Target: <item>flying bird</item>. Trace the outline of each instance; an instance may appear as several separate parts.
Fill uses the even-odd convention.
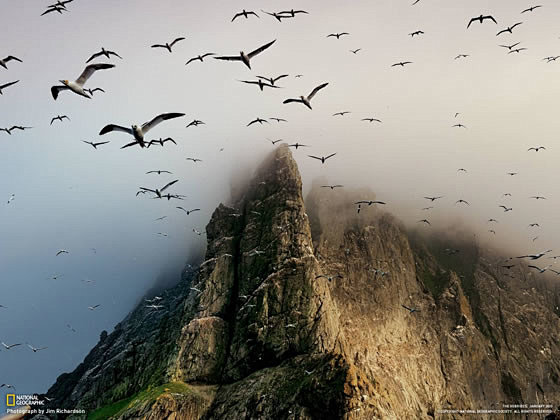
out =
[[[109,141],[101,142],[95,142],[85,141],[81,140],[85,143],[90,145],[95,149],[97,150],[97,147],[101,145],[109,143]]]
[[[527,150],[528,151],[535,150],[533,151],[538,152],[540,150],[546,150],[546,148],[542,146],[538,146],[540,147],[532,147]]]
[[[524,22],[520,22],[516,23],[510,27],[508,27],[505,29],[500,31],[495,35],[498,36],[503,33],[508,32],[511,34],[512,34],[512,30],[516,27],[522,24]]]
[[[322,164],[324,164],[326,160],[335,155],[336,155],[336,152],[325,157],[319,157],[311,155],[307,155],[310,157],[321,161]]]
[[[282,22],[282,18],[283,19],[291,18],[293,16],[284,15],[280,12],[281,13],[271,12],[267,12],[261,9],[262,12],[273,17],[280,22]]]
[[[197,127],[199,125],[205,125],[205,123],[203,121],[195,119],[186,126],[186,128],[193,126]]]
[[[247,11],[244,9],[240,12],[235,14],[231,21],[232,22],[237,18],[242,16],[248,19],[250,15],[253,15],[258,18],[259,16],[253,11]]]
[[[533,6],[526,9],[521,12],[522,15],[522,13],[531,12],[538,8],[542,7],[542,5],[535,5],[537,6]]]
[[[101,88],[96,88],[90,89],[84,88],[84,91],[88,93],[91,97],[97,91],[99,91],[105,93],[105,90]]]
[[[7,83],[2,85],[0,85],[0,95],[4,94],[3,93],[3,89],[4,89],[13,85],[14,85],[19,82],[19,80],[15,80],[17,81]]]
[[[403,67],[408,64],[412,64],[414,62],[407,61],[403,61],[405,62],[399,62],[391,65],[391,67],[394,67],[399,66]]]
[[[541,252],[537,254],[531,254],[523,256],[517,257],[518,258],[528,258],[532,260],[536,260],[541,258],[545,255],[550,252],[552,252],[552,250],[546,250],[548,251]]]
[[[411,308],[407,306],[401,304],[401,306],[410,312],[410,313],[419,312],[420,310],[416,308]]]
[[[8,68],[6,64],[7,63],[10,61],[17,61],[21,63],[23,62],[22,60],[14,56],[10,55],[1,60],[0,58],[0,66],[6,69]]]
[[[95,304],[97,305],[89,306],[88,305],[88,309],[92,311],[93,311],[97,308],[101,306],[100,304]]]
[[[469,56],[469,54],[461,54],[457,55],[454,59],[456,60],[462,58],[468,58]]]
[[[222,56],[214,57],[214,59],[224,60],[229,61],[240,61],[244,63],[251,70],[250,60],[254,57],[267,49],[276,42],[276,39],[266,44],[247,54],[241,50],[239,56]]]
[[[378,204],[385,205],[386,203],[386,202],[374,200],[362,200],[354,203],[356,206],[356,204],[360,206],[362,204],[366,204],[369,206],[373,205],[374,204]]]
[[[322,89],[328,85],[328,83],[324,83],[313,89],[313,90],[307,97],[303,96],[301,96],[298,98],[292,98],[284,100],[284,104],[295,102],[298,102],[303,104],[309,108],[310,109],[312,109],[310,101],[315,95],[318,91]]]
[[[279,123],[282,122],[287,122],[287,120],[285,119],[274,117],[272,117],[268,119],[273,120]]]
[[[186,160],[189,160],[195,163],[200,162],[202,162],[202,160],[197,158],[187,157]]]
[[[62,249],[60,250],[56,253],[56,256],[58,256],[62,254],[69,254],[69,251]]]
[[[61,14],[66,11],[68,11],[65,7],[57,6],[53,6],[48,8],[47,9],[47,10],[42,13],[41,16],[43,16],[49,13],[53,12],[57,12],[60,14]]]
[[[354,54],[356,54],[363,49],[359,48],[354,50],[348,50]]]
[[[543,199],[541,200],[546,200],[546,198],[542,196],[533,196],[529,198],[539,200]]]
[[[520,44],[520,42],[516,42],[518,43],[515,43],[511,45],[500,45],[498,46],[506,48],[511,51],[514,47]]]
[[[172,174],[172,172],[165,170],[154,170],[146,172],[146,174],[157,173],[159,175],[161,175],[163,173]]]
[[[288,11],[283,11],[279,13],[281,14],[288,15],[293,18],[294,16],[295,18],[296,14],[309,14],[307,11],[303,10],[296,10],[292,9]]]
[[[507,206],[501,205],[499,207],[504,209],[504,212],[512,211],[514,209],[512,208],[508,208]]]
[[[489,15],[484,16],[484,15],[481,14],[479,17],[475,17],[471,18],[467,26],[468,29],[472,23],[478,21],[482,24],[484,21],[485,20],[490,20],[497,24],[497,22],[493,16]]]
[[[205,57],[216,55],[215,53],[204,53],[206,54],[199,55],[190,59],[184,64],[187,65],[194,61],[198,61],[203,62]]]
[[[7,350],[9,350],[14,347],[22,345],[20,344],[22,343],[18,343],[9,345],[3,342],[1,342],[2,346]]]
[[[175,208],[182,210],[188,215],[189,215],[194,212],[199,211],[201,210],[197,208],[191,210],[187,210],[184,208],[179,206]]]
[[[47,349],[49,347],[46,347],[36,348],[29,344],[26,345],[35,353],[39,352],[39,351]]]
[[[269,122],[265,119],[262,119],[259,117],[254,120],[253,120],[247,124],[247,128],[248,127],[256,123],[258,123],[262,125],[263,123],[267,123]]]
[[[442,198],[445,196],[441,196],[431,197],[425,196],[424,198],[431,201],[431,202],[435,202],[434,201]]]
[[[518,53],[522,51],[527,50],[527,48],[516,48],[518,49],[514,49],[508,52],[508,54],[514,53]]]
[[[265,80],[269,82],[270,84],[274,86],[276,82],[277,81],[281,79],[290,76],[287,74],[283,74],[281,75],[276,77],[272,77],[256,76],[257,78]]]
[[[105,56],[108,60],[112,57],[110,56],[115,56],[121,59],[123,58],[118,54],[116,52],[107,50],[103,47],[102,47],[100,52],[95,53],[85,62],[88,63],[96,58],[101,56]]]
[[[110,124],[106,126],[100,131],[99,136],[114,131],[119,131],[127,133],[134,137],[135,141],[124,146],[123,147],[131,146],[138,143],[142,148],[146,146],[144,139],[145,134],[150,130],[162,122],[171,119],[182,117],[186,114],[180,113],[164,113],[166,114],[161,114],[155,117],[150,121],[145,123],[141,126],[136,125],[132,125],[131,128],[128,128],[113,124]]]
[[[414,36],[418,36],[419,35],[424,34],[424,32],[420,30],[407,34],[409,35],[413,38]]]
[[[328,37],[326,38],[331,37],[336,37],[336,39],[341,39],[339,38],[345,35],[350,35],[350,34],[346,32],[341,32],[343,33],[332,33],[326,36]]]
[[[172,53],[172,47],[177,43],[181,41],[187,39],[184,37],[179,37],[175,39],[170,43],[160,44],[155,44],[150,47],[153,48],[163,48],[167,49],[169,53]]]
[[[293,147],[297,150],[300,147],[309,147],[308,145],[302,144],[296,142],[296,143],[288,145],[288,147]]]
[[[336,184],[338,185],[322,185],[321,188],[331,188],[329,189],[334,190],[336,188],[340,188],[344,186],[342,185]]]
[[[366,121],[371,123],[374,122],[382,123],[383,122],[379,119],[373,118],[363,118],[362,121]]]
[[[99,63],[101,64],[91,64],[87,66],[79,77],[74,81],[64,80],[60,80],[63,86],[52,86],[51,91],[52,95],[55,100],[57,99],[60,91],[65,90],[69,90],[81,96],[91,99],[91,97],[84,90],[84,85],[87,81],[96,71],[101,70],[110,69],[116,66],[112,64]]]
[[[451,127],[454,128],[456,127],[459,128],[466,128],[464,129],[468,128],[462,124],[458,123],[460,124],[456,124]]]
[[[256,81],[253,81],[241,80],[239,81],[248,84],[253,84],[258,86],[261,91],[264,91],[264,87],[275,88],[279,88],[281,87],[277,86],[263,82],[264,81],[260,79]]]
[[[155,139],[148,142],[146,146],[148,149],[151,145],[158,144],[163,147],[166,142],[171,142],[177,145],[176,141],[173,139],[169,137],[164,139],[162,138],[158,139],[160,140]],[[137,144],[134,142],[122,147],[123,148]]]
[[[59,115],[57,116],[52,118],[50,124],[50,125],[54,124],[52,123],[57,120],[61,122],[64,120],[62,119],[66,119],[70,120],[70,118],[66,115]]]
[[[7,203],[8,204],[10,204],[15,198],[15,194],[11,194],[11,195],[8,200]]]
[[[424,219],[420,220],[416,223],[424,223],[428,225],[432,225],[431,224],[427,219]]]
[[[464,203],[462,204],[471,205],[468,202],[462,199],[458,199],[460,200],[457,200],[455,204],[459,204]]]
[[[141,190],[150,192],[154,193],[157,197],[158,198],[162,199],[162,192],[166,190],[169,187],[173,185],[179,181],[178,179],[170,182],[160,189],[151,189],[143,187],[139,187],[140,189]]]

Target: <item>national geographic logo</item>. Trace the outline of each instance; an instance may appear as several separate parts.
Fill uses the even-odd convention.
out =
[[[15,394],[7,394],[6,397],[6,405],[9,407],[14,407],[16,404],[16,398]]]

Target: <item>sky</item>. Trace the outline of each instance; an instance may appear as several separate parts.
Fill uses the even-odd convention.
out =
[[[0,84],[20,79],[0,96],[0,128],[19,124],[34,127],[24,132],[0,133],[0,283],[0,340],[8,344],[23,343],[49,348],[36,354],[24,345],[0,352],[0,383],[13,384],[20,393],[45,392],[59,374],[73,370],[96,343],[102,330],[110,331],[134,306],[162,274],[178,278],[184,263],[204,252],[205,238],[192,232],[203,231],[217,203],[227,202],[234,175],[253,170],[273,147],[267,139],[310,145],[293,151],[307,191],[317,176],[349,188],[370,188],[385,207],[412,228],[431,229],[416,222],[427,217],[435,230],[458,224],[471,227],[483,244],[512,252],[560,251],[559,188],[557,183],[560,81],[560,61],[547,63],[543,57],[560,55],[560,3],[542,0],[543,7],[520,15],[530,4],[525,0],[468,1],[422,0],[416,5],[400,0],[306,0],[295,2],[265,0],[185,2],[181,0],[73,0],[68,13],[39,16],[50,2],[39,0],[6,0],[2,1],[3,33],[0,56],[15,55],[24,62],[8,62],[8,70],[0,68]],[[91,100],[63,91],[55,102],[49,90],[62,79],[77,79],[87,59],[103,46],[124,57],[96,61],[116,64],[115,68],[95,73],[85,86],[105,89]],[[179,145],[119,149],[132,140],[124,133],[97,134],[106,124],[139,125],[166,111],[186,113],[184,118],[164,122],[148,134],[148,139],[173,137]],[[252,71],[240,63],[210,59],[185,65],[187,59],[209,51],[226,56],[251,51],[274,39],[276,43],[252,60]],[[135,197],[138,187],[158,188],[175,179],[180,180],[168,191],[188,196],[182,201],[153,200],[146,196]],[[312,99],[313,111],[300,104],[282,104],[284,99],[307,94],[324,81],[330,84]],[[276,84],[283,88],[266,90],[239,81],[290,74]],[[281,22],[263,13],[293,8],[310,12]],[[174,46],[173,53],[149,47],[182,36],[187,38]],[[499,24],[487,21],[466,27],[470,17],[491,13]],[[256,118],[284,117],[289,122],[246,125]],[[256,11],[260,17],[230,19],[243,8]],[[501,46],[516,43],[527,50],[510,54]],[[306,155],[324,156],[336,152],[324,165]],[[496,36],[497,31],[522,21],[511,33]],[[82,141],[111,141],[96,150]],[[171,170],[174,175],[146,175],[147,170]],[[432,205],[424,196],[441,196],[432,210],[420,210]],[[174,207],[202,208],[189,216]],[[71,121],[49,123],[56,115],[67,115]],[[205,125],[185,128],[194,119],[205,121]],[[361,122],[361,118],[379,118],[383,123]],[[526,150],[537,145],[547,148],[537,153]],[[337,40],[328,33],[350,32]],[[405,67],[390,66],[400,61],[413,61]],[[514,209],[506,214],[498,206],[503,204]],[[332,117],[339,111],[352,112],[342,117]],[[548,199],[536,201],[528,197],[540,195]],[[203,162],[186,161],[187,156],[199,158]],[[410,33],[420,30],[425,33],[411,38]],[[500,221],[489,228],[488,218]],[[529,223],[539,223],[541,228],[528,228]],[[471,205],[455,204],[461,198]],[[61,248],[70,253],[55,256]],[[87,307],[100,304],[94,312]]]

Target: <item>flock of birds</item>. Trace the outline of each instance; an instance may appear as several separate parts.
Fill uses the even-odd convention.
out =
[[[114,69],[116,64],[95,61],[124,60],[119,53],[103,48],[90,55],[82,72],[75,80],[62,79],[50,89],[53,100],[62,100],[61,93],[72,93],[91,100],[97,92],[106,93],[101,87],[89,88],[85,86],[94,74]],[[143,124],[122,125],[110,123],[99,129],[99,137],[114,133],[125,133],[129,139],[121,148],[138,147],[144,150],[157,145],[164,147],[166,143],[178,144],[172,137],[147,140],[148,133],[156,127],[168,121],[184,118],[186,114],[179,112],[170,112],[157,115]],[[206,52],[190,58],[184,63],[189,66],[196,62],[204,63],[208,58],[228,62],[239,62],[251,70],[253,62],[261,55],[272,53],[275,39],[256,48],[229,55],[219,55],[213,52]],[[173,179],[160,186],[139,186],[135,196],[146,195],[153,199],[168,200],[185,200],[185,195],[170,192],[180,179]],[[231,22],[241,19],[260,19],[260,13],[272,17],[279,22],[302,15],[308,15],[309,11],[292,9],[276,12],[243,10],[233,15]],[[281,74],[277,76],[256,75],[254,80],[239,80],[239,82],[257,87],[261,91],[281,88],[278,82],[287,80],[291,75]],[[312,100],[329,86],[328,81],[311,88],[309,93],[284,99],[283,104],[299,104],[312,111]],[[59,0],[46,8],[41,16],[70,13],[69,7],[74,0]],[[186,37],[181,36],[170,41],[153,44],[150,48],[173,54]],[[475,23],[499,25],[495,16],[482,14],[467,19],[467,30]],[[546,257],[556,261],[560,256],[550,256],[551,249],[539,253],[523,255],[516,258],[536,261]],[[365,199],[353,203],[359,215],[366,206],[385,205],[385,201]],[[9,55],[0,60],[0,67],[6,70],[23,61],[15,55]],[[258,118],[248,122],[247,126],[267,124],[272,120],[279,124],[287,122],[285,118],[273,117],[268,119]],[[161,296],[146,300],[146,308],[156,311],[164,308]],[[509,45],[500,45],[508,54],[519,53],[528,49],[520,46],[521,42],[516,42]],[[551,272],[560,275],[560,271],[553,269],[553,263],[542,267],[532,264],[527,266],[539,273]],[[0,132],[11,135],[15,132],[28,130],[33,128],[21,125],[0,128]],[[516,22],[511,25],[497,31],[496,36],[513,33],[524,22]],[[309,158],[318,161],[323,165],[338,153],[330,153],[325,155],[309,154]],[[0,96],[7,90],[15,90],[19,79],[0,84]],[[325,36],[329,39],[341,40],[352,35],[348,32],[334,32]],[[50,124],[72,122],[67,115],[56,115],[50,119]],[[96,150],[111,141],[81,141]],[[202,209],[176,206],[177,210],[189,215]],[[146,171],[146,174],[172,175],[172,171],[159,169]],[[382,119],[373,116],[360,119],[364,122],[382,124]],[[544,6],[535,5],[521,11],[522,15],[533,13]],[[439,203],[445,196],[423,196],[432,204]],[[18,347],[23,343],[8,344],[1,342],[5,352]],[[48,347],[35,347],[26,342],[27,347],[34,353],[45,351]],[[404,59],[389,66],[404,67],[414,63]],[[188,123],[187,128],[205,125],[203,121],[196,119]],[[345,187],[339,183],[321,187],[332,191]],[[295,142],[287,145],[297,150],[311,146]],[[338,274],[316,276],[332,281],[343,276]],[[433,225],[428,217],[423,217],[417,222],[427,227]],[[407,34],[412,38],[421,37],[425,31],[416,30]],[[470,206],[469,201],[459,198],[454,201],[455,205]],[[559,59],[560,55],[544,57],[544,61],[551,63]],[[352,111],[340,111],[331,116],[343,118]],[[421,310],[406,305],[400,305],[412,314]],[[543,146],[537,146],[527,149],[537,153],[547,149]],[[514,211],[511,206],[499,204],[504,213]],[[517,265],[506,262],[501,266],[509,271]],[[101,309],[101,303],[86,307],[90,311]],[[55,257],[70,253],[65,248],[56,252]],[[465,125],[459,122],[452,125],[453,128],[468,129]],[[14,202],[16,194],[11,194],[7,202],[8,206]],[[384,276],[390,274],[380,269],[375,269],[376,274]],[[203,160],[187,156],[186,160],[196,163]],[[455,59],[466,59],[470,54],[458,54]],[[529,199],[546,200],[544,196],[534,195]],[[362,48],[348,50],[355,55],[361,52]],[[491,217],[486,223],[498,224],[498,220]],[[204,233],[194,227],[193,233],[200,236]],[[0,388],[16,388],[9,384],[1,384]],[[421,209],[426,212],[434,209],[432,205]],[[458,168],[457,173],[467,173],[466,168]],[[283,140],[269,140],[274,146]],[[528,227],[539,228],[539,223],[532,223]],[[450,255],[460,252],[459,250],[447,250]],[[507,172],[508,176],[516,176],[517,172]],[[77,332],[69,323],[67,329]],[[488,229],[489,233],[496,234],[495,229]],[[166,232],[157,232],[161,236],[167,236]],[[6,306],[0,304],[0,309],[7,310]],[[296,74],[294,78],[302,78],[302,74]],[[412,5],[418,4],[421,0],[416,0]],[[512,196],[507,192],[503,198]],[[167,215],[155,220],[164,220]],[[461,114],[455,113],[455,119]],[[193,287],[194,291],[201,292]]]

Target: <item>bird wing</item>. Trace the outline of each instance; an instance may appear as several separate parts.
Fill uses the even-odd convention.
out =
[[[310,100],[314,97],[317,92],[327,86],[330,83],[323,83],[312,90],[312,92],[307,96],[308,100]]]
[[[5,88],[13,85],[19,82],[19,80],[12,82],[10,82],[0,86],[0,90],[1,90]]]
[[[281,75],[275,78],[273,78],[274,83],[275,82],[282,78],[289,77],[289,75],[288,74],[285,74]]]
[[[264,45],[249,53],[247,57],[252,58],[268,48],[277,41],[275,40],[272,41]]]
[[[323,160],[319,157],[318,157],[311,155],[307,155],[310,157],[318,160]]]
[[[121,149],[127,148],[135,145],[140,144],[136,141],[129,143],[121,147]],[[150,145],[146,146],[149,147],[149,146]]]
[[[14,56],[11,56],[11,55],[7,57],[2,61],[6,62],[14,60],[20,62],[24,62],[18,58]]]
[[[109,143],[109,141],[104,141],[106,142],[102,142],[92,143],[92,145],[97,146]]]
[[[304,102],[300,99],[296,98],[289,98],[291,99],[287,99],[282,102],[285,104],[295,102],[300,102],[300,103]]]
[[[162,192],[172,185],[178,182],[180,180],[177,180],[179,179],[175,180],[167,184],[162,188],[161,189],[160,191]]]
[[[176,43],[180,41],[185,40],[185,37],[179,37],[175,39],[170,45],[171,48],[175,43]]]
[[[89,62],[103,54],[102,52],[100,52],[93,54],[86,62],[86,63],[90,63]]]
[[[94,72],[98,70],[109,69],[115,67],[115,65],[111,64],[102,63],[98,64],[92,64],[87,66],[82,73],[75,82],[80,85],[84,85],[87,80],[92,76]]]
[[[150,47],[152,48],[166,48],[166,46],[161,44],[155,44]]]
[[[220,60],[233,61],[242,61],[242,60],[240,56],[218,56],[216,57],[213,58]]]
[[[149,122],[143,124],[142,127],[142,131],[145,133],[160,123],[166,120],[181,117],[185,115],[184,113],[165,113],[167,114],[162,114],[157,116],[154,118]]]
[[[467,26],[467,30],[473,22],[477,20],[477,18],[471,18]]]
[[[197,58],[199,57],[194,57],[190,59],[184,64],[187,65],[192,62],[199,59]]]
[[[325,160],[329,159],[329,158],[334,156],[335,154],[336,156],[336,153],[332,153],[334,154],[331,154],[324,158]]]
[[[500,31],[495,35],[498,36],[503,33],[508,32],[508,29],[505,29]]]
[[[492,20],[496,25],[497,23],[497,22],[493,16],[486,16],[482,19],[488,19]]]
[[[519,23],[515,23],[513,26],[512,25],[510,29],[512,29],[512,30],[516,27],[522,24],[524,22],[517,22]]]
[[[243,15],[242,13],[238,13],[236,14],[235,14],[231,21],[232,22],[238,17]]]
[[[214,53],[206,53],[200,56],[203,58],[204,58],[208,56],[212,56],[216,54]]]
[[[173,139],[169,137],[169,138],[164,139],[163,142],[164,143],[170,141],[174,143],[175,144],[177,144]],[[166,171],[161,171],[164,172],[168,172]]]
[[[106,125],[100,132],[99,135],[103,135],[110,132],[115,131],[119,131],[127,133],[133,136],[133,132],[131,128],[123,127],[118,125],[112,124],[108,124],[110,125]]]
[[[412,312],[412,309],[404,305],[401,305],[402,307]]]

